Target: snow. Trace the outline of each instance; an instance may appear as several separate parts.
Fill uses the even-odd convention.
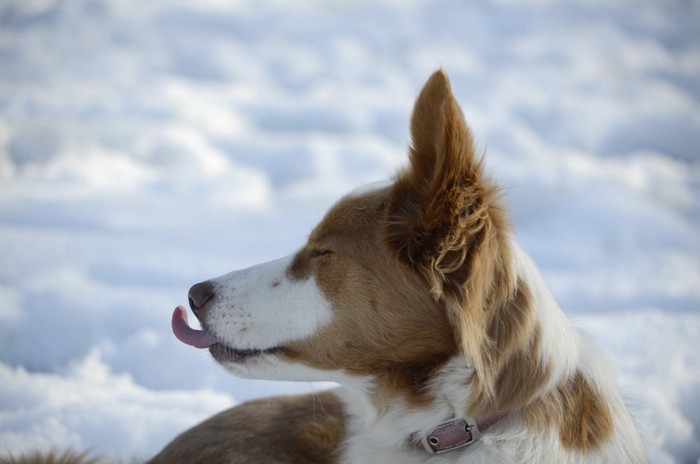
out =
[[[613,360],[621,385],[644,429],[653,464],[700,462],[700,180],[700,4],[683,0],[601,1],[530,0],[345,1],[159,0],[5,0],[0,9],[0,299],[0,453],[50,447],[87,449],[128,461],[150,457],[181,430],[230,405],[254,397],[324,388],[323,384],[249,381],[226,375],[205,353],[180,344],[170,333],[169,316],[194,282],[292,252],[335,199],[362,184],[388,178],[405,162],[410,109],[422,82],[439,66],[446,68],[492,174],[502,182],[520,242],[537,262],[560,303],[575,322],[598,339]]]

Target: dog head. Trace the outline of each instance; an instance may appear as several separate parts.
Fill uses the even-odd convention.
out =
[[[370,380],[377,390],[403,393],[419,402],[425,394],[425,388],[438,369],[455,356],[464,356],[473,366],[484,396],[493,394],[502,357],[523,343],[520,329],[529,324],[526,312],[501,318],[498,309],[513,301],[517,286],[509,249],[509,227],[504,213],[497,202],[497,189],[483,174],[481,163],[475,154],[472,137],[443,70],[434,73],[417,98],[411,121],[412,144],[407,167],[389,184],[354,192],[341,199],[312,231],[305,246],[287,257],[196,284],[190,291],[190,305],[205,331],[196,333],[182,324],[182,308],[174,318],[174,331],[183,342],[208,348],[216,360],[232,373],[243,377],[294,380],[333,380],[343,382],[349,378]]]

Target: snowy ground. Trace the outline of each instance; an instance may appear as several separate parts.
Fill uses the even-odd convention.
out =
[[[5,0],[0,3],[0,433],[0,453],[49,446],[86,448],[126,460],[148,457],[181,430],[223,408],[248,398],[323,386],[245,381],[226,375],[204,353],[179,344],[169,331],[172,307],[186,302],[187,288],[199,280],[288,253],[303,242],[307,232],[333,200],[356,185],[388,177],[404,162],[409,111],[422,82],[440,65],[447,70],[493,173],[504,183],[520,241],[535,258],[567,313],[606,347],[645,430],[653,463],[700,463],[700,245],[700,3],[686,0],[606,1],[525,0],[425,1],[137,0]]]

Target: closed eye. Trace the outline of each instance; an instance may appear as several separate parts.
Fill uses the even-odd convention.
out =
[[[324,256],[328,256],[333,254],[333,251],[326,249],[311,249],[308,254],[309,258],[316,258]]]

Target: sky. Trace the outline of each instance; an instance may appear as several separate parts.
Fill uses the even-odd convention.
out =
[[[48,447],[88,449],[124,462],[147,459],[182,430],[227,407],[260,396],[328,388],[327,384],[250,381],[226,375],[205,353],[180,344],[170,333],[170,314],[196,282],[288,254],[304,243],[307,233],[336,199],[359,185],[391,177],[406,161],[409,116],[417,91],[436,68],[446,69],[489,172],[502,186],[518,240],[535,261],[568,317],[599,341],[612,360],[621,387],[643,429],[653,464],[700,462],[700,269],[700,3],[683,0],[596,1],[532,0],[339,1],[219,0],[6,0],[0,3],[0,299],[0,454]]]

